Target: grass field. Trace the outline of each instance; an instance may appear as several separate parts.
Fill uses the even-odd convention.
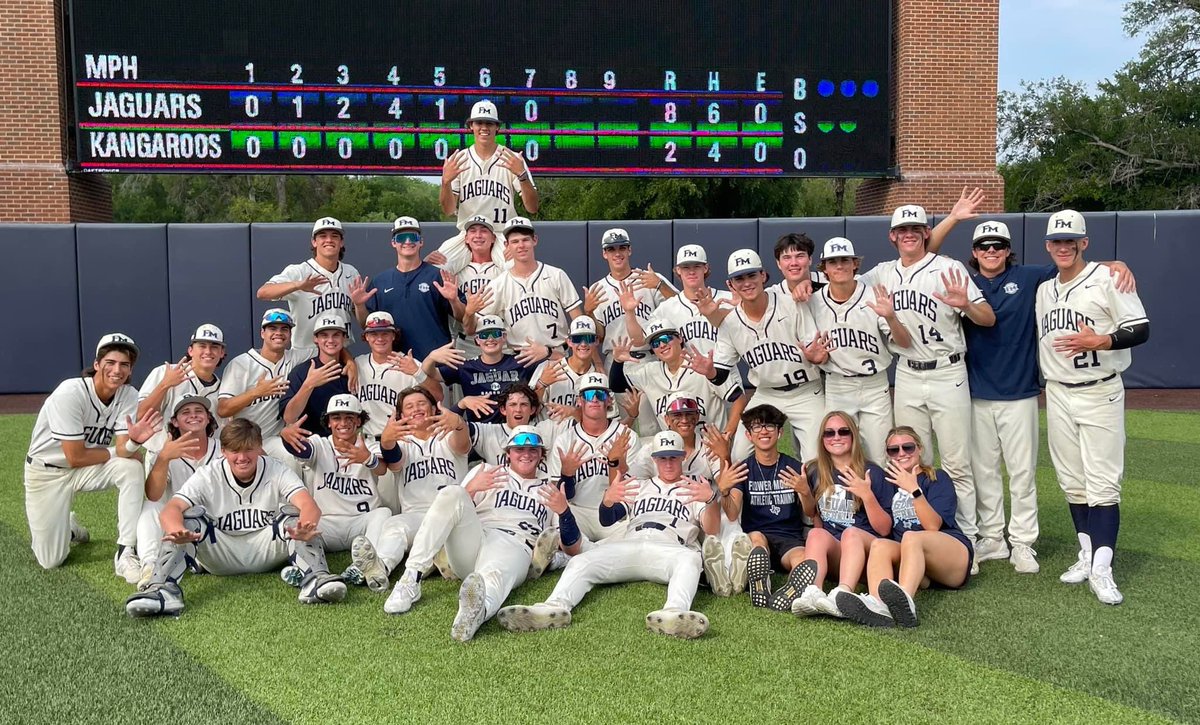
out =
[[[874,631],[827,619],[804,620],[751,608],[745,595],[728,601],[700,592],[694,605],[713,621],[707,637],[688,643],[645,632],[642,617],[662,604],[665,589],[648,583],[602,588],[587,597],[567,630],[513,636],[489,621],[470,644],[457,644],[447,636],[457,603],[455,584],[434,580],[412,612],[399,618],[382,613],[383,596],[354,588],[343,605],[305,608],[275,575],[186,578],[187,611],[178,619],[133,622],[121,607],[131,588],[113,575],[115,493],[82,495],[74,507],[91,531],[93,543],[75,548],[64,568],[43,573],[29,551],[20,480],[33,416],[0,416],[0,470],[9,493],[0,500],[0,662],[0,722],[310,722],[627,722],[686,723],[750,719],[760,722],[1200,722],[1200,491],[1200,414],[1131,411],[1120,547],[1115,569],[1126,600],[1121,607],[1100,606],[1085,586],[1067,587],[1056,578],[1074,560],[1075,538],[1043,444],[1039,472],[1042,536],[1037,548],[1043,573],[1018,577],[1007,562],[985,562],[982,573],[962,592],[924,592],[917,601],[923,625],[914,630]],[[517,589],[509,602],[536,603],[551,591],[556,574]],[[335,570],[349,562],[345,554],[330,556]]]

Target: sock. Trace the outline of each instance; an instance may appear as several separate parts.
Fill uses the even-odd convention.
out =
[[[122,544],[118,544],[117,550],[117,554],[118,558],[123,555],[128,547]]]
[[[1079,504],[1069,503],[1069,509],[1076,532],[1080,534],[1086,534],[1090,533],[1089,524],[1089,507],[1085,504]]]
[[[1077,536],[1080,546],[1080,551],[1085,554],[1086,557],[1090,559],[1093,555],[1092,542],[1090,536],[1085,533],[1078,533]]]
[[[1113,557],[1120,523],[1119,504],[1091,507],[1089,520],[1092,528],[1093,535],[1092,539],[1095,550],[1093,557],[1093,569],[1101,566],[1110,567]]]

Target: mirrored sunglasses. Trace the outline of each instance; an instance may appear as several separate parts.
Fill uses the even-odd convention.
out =
[[[672,340],[676,339],[677,336],[673,334],[663,334],[657,336],[650,340],[649,344],[652,349],[656,349],[661,346],[669,344]]]
[[[495,329],[491,329],[487,330],[483,330],[476,333],[476,338],[483,340],[493,340],[500,339],[505,334],[503,330]]]
[[[610,398],[611,394],[608,390],[590,389],[582,392],[581,395],[584,400],[588,402],[607,402]]]
[[[291,326],[294,326],[294,321],[290,314],[281,311],[279,312],[272,312],[264,316],[262,323],[264,326],[270,324],[283,324]]]
[[[543,447],[543,441],[539,434],[532,433],[520,433],[511,440],[508,447]]]
[[[421,235],[414,232],[402,232],[393,235],[393,242],[400,244],[419,244],[421,241]]]
[[[899,456],[902,450],[906,454],[913,454],[917,449],[917,444],[910,442],[899,445],[890,445],[886,447],[886,452],[889,457],[894,457]]]
[[[585,344],[595,344],[597,340],[597,336],[593,334],[579,334],[575,335],[571,335],[569,339],[572,344],[580,345]]]

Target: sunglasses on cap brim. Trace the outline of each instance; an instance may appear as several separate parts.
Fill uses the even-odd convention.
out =
[[[270,324],[284,324],[290,326],[294,326],[295,324],[293,319],[289,314],[281,312],[273,312],[264,316],[262,323],[263,327]]]

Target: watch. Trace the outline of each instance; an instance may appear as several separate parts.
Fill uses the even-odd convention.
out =
[[[911,495],[914,500],[923,497],[923,491],[918,487],[913,491]]]

